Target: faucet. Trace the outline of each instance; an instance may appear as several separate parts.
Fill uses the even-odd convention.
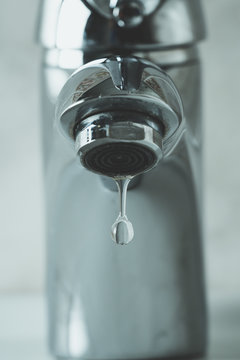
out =
[[[41,3],[38,37],[43,47],[42,86],[42,125],[46,199],[48,336],[50,352],[56,359],[132,359],[199,358],[206,352],[206,310],[202,252],[202,144],[201,121],[201,65],[196,44],[206,36],[200,0],[46,0]],[[119,208],[119,190],[121,213],[114,224]]]

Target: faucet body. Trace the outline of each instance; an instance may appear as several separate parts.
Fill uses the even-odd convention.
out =
[[[98,2],[90,1],[86,3],[79,0],[51,1],[46,0],[43,4],[39,37],[44,47],[42,73],[43,148],[44,154],[47,225],[47,278],[49,333],[49,344],[52,354],[59,359],[121,359],[183,357],[196,358],[204,354],[206,346],[206,319],[202,254],[202,177],[201,84],[201,67],[196,43],[205,36],[199,0],[161,0],[152,13],[147,15],[140,25],[126,28],[114,23],[110,15],[105,12],[104,1]],[[117,246],[110,240],[109,230],[116,216],[118,208],[118,197],[110,180],[87,170],[82,166],[69,145],[56,128],[55,109],[59,92],[73,71],[89,61],[114,55],[141,57],[161,67],[170,77],[177,88],[183,102],[184,116],[170,151],[150,172],[144,173],[128,193],[128,212],[134,225],[136,240],[124,248]]]

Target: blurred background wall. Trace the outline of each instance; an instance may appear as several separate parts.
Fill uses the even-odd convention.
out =
[[[40,94],[40,77],[39,72],[41,60],[40,46],[34,40],[38,7],[38,0],[1,0],[0,7],[0,99],[1,103],[0,138],[0,258],[0,293],[30,291],[41,292],[44,287],[45,254],[44,223],[43,179],[41,159]],[[208,30],[208,39],[201,45],[204,73],[204,101],[205,147],[204,151],[205,163],[204,177],[205,181],[205,245],[206,275],[210,298],[218,295],[227,296],[236,295],[240,297],[240,193],[239,189],[240,181],[240,73],[239,69],[240,59],[240,0],[203,0]]]

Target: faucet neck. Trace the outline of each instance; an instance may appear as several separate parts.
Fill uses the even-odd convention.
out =
[[[54,0],[56,1],[44,0],[42,7],[38,38],[44,47],[50,49],[80,49],[86,52],[106,52],[113,53],[113,50],[118,51],[141,51],[174,48],[182,46],[188,46],[204,38],[205,36],[205,28],[200,0],[167,0],[161,1],[154,11],[146,15],[143,8],[143,20],[133,26],[120,26],[118,21],[114,21],[114,11],[117,18],[116,6],[112,11],[112,14],[104,14],[99,8],[100,1],[93,1],[85,2],[78,0]],[[67,21],[71,17],[71,22]]]

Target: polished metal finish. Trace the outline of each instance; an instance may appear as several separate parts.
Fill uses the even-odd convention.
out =
[[[90,6],[96,10],[102,15],[108,18],[112,18],[118,17],[119,13],[126,6],[128,9],[128,6],[132,7],[141,12],[143,16],[147,16],[151,14],[160,4],[162,0],[87,0],[87,2]],[[113,14],[116,13],[116,15]]]
[[[160,4],[154,11],[147,15],[139,25],[131,28],[119,27],[117,23],[113,21],[109,13],[107,17],[102,14],[107,14],[106,7],[107,1],[89,1],[98,11],[92,12],[81,0],[44,0],[42,6],[42,12],[38,35],[39,40],[45,48],[72,49],[79,49],[89,52],[103,51],[112,53],[120,49],[124,49],[131,52],[135,50],[152,50],[190,45],[205,37],[205,30],[201,6],[200,0],[167,0],[160,2]],[[147,12],[156,6],[156,0],[149,1],[143,0],[142,3]],[[153,7],[147,4],[153,4]]]
[[[78,0],[55,1],[44,2],[42,38],[45,48],[43,74],[43,126],[46,181],[48,260],[47,280],[48,291],[49,344],[52,355],[60,359],[106,359],[197,358],[205,353],[206,345],[206,318],[201,244],[202,240],[202,182],[201,151],[202,143],[201,120],[201,71],[195,42],[203,37],[200,0],[166,0],[136,28],[139,36],[144,27],[145,34],[140,40],[133,36],[133,28],[124,29]],[[160,154],[154,168],[135,178],[133,186],[128,193],[128,213],[134,226],[135,240],[124,248],[114,245],[110,238],[110,228],[116,217],[118,209],[118,198],[113,180],[88,171],[73,153],[90,153],[89,145],[94,151],[96,141],[113,142],[117,139],[118,144],[137,141],[139,146],[145,146]],[[113,43],[119,45],[118,56],[112,49]],[[115,25],[118,32],[110,32],[110,23]],[[83,15],[79,32],[79,9]],[[120,42],[119,32],[127,31]],[[84,65],[85,62],[99,58],[104,58]],[[57,103],[56,120],[53,128],[53,121]],[[127,57],[125,49],[130,49]],[[78,70],[70,76],[80,66]]]
[[[132,122],[117,122],[113,120],[113,123],[105,124],[100,120],[97,124],[88,126],[77,134],[75,144],[76,151],[80,156],[80,160],[83,166],[90,170],[101,174],[120,178],[126,176],[130,176],[130,177],[138,175],[150,170],[157,165],[162,156],[161,146],[162,147],[161,135],[155,130],[149,126]],[[131,145],[138,145],[137,155],[140,150],[147,151],[154,156],[150,165],[143,162],[142,167],[138,166],[136,170],[128,166],[128,172],[123,174],[119,168],[117,173],[113,173],[111,170],[111,162],[107,167],[108,173],[105,172],[106,166],[102,169],[99,165],[97,169],[90,168],[85,161],[87,155],[93,150],[99,151],[98,157],[99,156],[103,147],[105,148],[109,147],[110,151],[117,145],[121,144],[127,145],[127,150],[131,151]],[[118,155],[121,165],[122,161],[131,160],[130,154]],[[114,162],[118,162],[118,159],[115,155]],[[139,158],[134,157],[134,162]],[[110,154],[107,159],[108,161],[111,154]],[[104,154],[106,156],[106,150]]]
[[[187,62],[194,62],[198,60],[198,51],[196,47],[192,46],[193,47],[175,49],[152,51],[140,51],[132,52],[132,56],[135,56],[149,61],[156,64],[161,64],[162,67],[175,65],[174,66],[183,64]],[[86,57],[86,53],[81,50],[69,49],[64,49],[62,50],[56,49],[45,50],[44,58],[44,62],[48,67],[52,67],[65,70],[68,69],[73,71],[81,66],[84,62],[84,58]],[[97,58],[103,58],[105,54],[97,54]],[[95,54],[91,54],[93,55],[87,57],[91,58],[95,56]],[[59,92],[61,88],[57,91]]]
[[[163,153],[168,153],[174,144],[182,126],[183,114],[181,99],[173,82],[159,67],[145,60],[133,57],[113,57],[93,61],[82,67],[70,77],[59,94],[56,110],[56,117],[58,126],[63,134],[75,142],[75,149],[79,153],[82,164],[86,165],[84,160],[88,151],[92,151],[94,147],[121,141],[143,145],[143,149],[151,149],[155,159],[152,163],[153,168],[160,159],[163,135],[164,146]],[[142,172],[148,171],[150,167],[143,167]],[[133,170],[127,175],[136,175]],[[106,175],[103,170],[102,175]]]
[[[181,126],[183,116],[183,112],[181,100],[177,90],[170,77],[157,66],[152,63],[145,60],[133,57],[128,57],[112,56],[114,57],[93,61],[83,66],[69,78],[59,94],[56,110],[56,119],[58,126],[65,136],[73,140],[75,139],[75,130],[78,123],[95,114],[105,112],[118,110],[124,114],[126,109],[134,114],[135,112],[145,114],[145,122],[150,121],[153,125],[164,129],[164,139],[168,147],[166,151],[170,151],[170,144],[175,142],[174,135]]]
[[[137,0],[131,0],[127,2],[126,0],[118,0],[116,1],[112,1],[111,10],[112,8],[112,14],[114,19],[119,27],[126,28],[131,28],[139,26],[142,22],[144,18],[144,8],[143,3]]]

